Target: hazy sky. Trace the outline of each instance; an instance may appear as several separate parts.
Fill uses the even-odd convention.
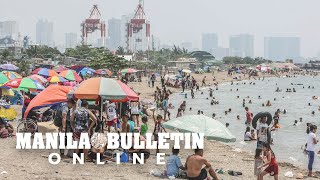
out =
[[[306,57],[317,55],[320,51],[320,1],[318,0],[145,0],[145,9],[148,18],[151,22],[151,26],[152,34],[160,38],[162,43],[170,44],[174,43],[179,44],[185,41],[191,41],[195,47],[201,47],[201,34],[211,32],[218,34],[220,46],[228,47],[229,43],[228,39],[230,35],[244,33],[249,33],[255,35],[255,56],[263,56],[263,40],[264,36],[296,36],[301,37],[301,54]],[[80,36],[80,22],[87,17],[93,4],[98,4],[104,19],[109,19],[113,17],[118,18],[122,15],[132,13],[138,4],[138,0],[0,0],[0,21],[9,20],[17,20],[19,24],[19,29],[22,34],[29,34],[35,40],[35,26],[38,19],[47,19],[54,22],[54,29],[56,44],[60,44],[64,43],[64,33],[69,32],[77,32]]]

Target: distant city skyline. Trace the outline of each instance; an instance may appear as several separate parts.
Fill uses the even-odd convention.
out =
[[[151,34],[159,38],[163,44],[170,45],[174,44],[178,45],[184,42],[191,42],[194,48],[201,48],[201,34],[215,32],[219,38],[219,47],[229,47],[229,37],[234,34],[251,34],[255,36],[254,45],[254,56],[264,56],[264,37],[300,37],[301,47],[301,56],[306,57],[312,57],[319,54],[320,31],[318,7],[320,7],[320,1],[309,1],[307,2],[299,0],[264,0],[260,1],[248,0],[229,0],[225,1],[213,0],[189,1],[177,0],[173,1],[165,0],[160,1],[145,1],[145,11],[147,16],[151,23]],[[34,43],[36,39],[36,22],[40,19],[46,19],[54,23],[54,43],[59,46],[65,43],[65,33],[70,32],[80,34],[80,23],[89,16],[89,12],[93,4],[98,4],[100,10],[103,17],[106,22],[110,19],[114,18],[121,19],[123,15],[132,14],[136,8],[139,0],[119,0],[115,1],[95,0],[91,1],[77,0],[70,0],[66,1],[58,0],[32,0],[28,1],[14,0],[2,2],[0,9],[0,21],[16,21],[19,25],[19,31],[22,36],[29,35]]]

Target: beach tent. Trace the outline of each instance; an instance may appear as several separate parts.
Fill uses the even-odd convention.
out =
[[[170,129],[177,130],[181,132],[183,132],[204,133],[205,137],[209,140],[215,140],[225,142],[234,142],[237,140],[236,139],[228,129],[220,122],[209,117],[202,115],[187,115],[189,116],[184,116],[174,119],[171,120],[163,124],[165,128]]]
[[[73,87],[65,86],[55,85],[51,85],[37,95],[36,97],[32,99],[27,108],[24,114],[24,117],[27,117],[28,113],[33,109],[38,109],[44,107],[53,106],[51,105],[57,104],[62,102],[66,102],[67,98],[67,94],[69,93],[72,88]]]

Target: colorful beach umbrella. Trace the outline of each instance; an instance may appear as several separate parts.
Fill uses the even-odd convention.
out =
[[[1,85],[9,81],[10,79],[5,75],[1,73],[0,74],[0,85]]]
[[[29,78],[37,81],[43,84],[47,83],[48,82],[47,79],[39,75],[35,74],[32,75],[27,77]]]
[[[32,74],[37,74],[43,76],[50,77],[59,75],[56,73],[58,72],[53,71],[55,70],[44,68],[37,68],[36,70],[32,71]]]
[[[124,73],[136,73],[137,71],[137,70],[130,68],[126,68],[128,69],[123,69],[119,72]]]
[[[96,70],[95,73],[95,74],[102,75],[106,75],[111,76],[112,74],[112,72],[110,70],[106,69],[98,69],[100,70]]]
[[[22,78],[22,75],[18,74],[17,72],[9,71],[2,71],[1,73],[7,76],[10,80],[18,78]]]
[[[99,77],[97,78],[92,78],[84,81],[79,85],[71,92],[70,91],[70,96],[73,96],[74,98],[81,99],[97,99],[101,97],[108,100],[120,102],[133,101],[137,101],[139,100],[139,96],[129,87],[125,84],[120,81],[108,78],[105,78]]]
[[[25,112],[24,117],[28,117],[27,116],[30,111],[30,110],[45,107],[52,106],[52,105],[67,101],[67,95],[72,88],[72,87],[56,85],[51,85],[41,92],[35,97],[32,99],[27,108]]]
[[[30,90],[41,90],[45,89],[45,88],[42,84],[37,81],[33,80],[29,78],[19,78],[11,80],[3,85],[4,86],[11,87],[9,88],[14,88]]]
[[[12,64],[2,64],[4,65],[0,65],[0,69],[6,70],[15,71],[19,69],[18,67]]]
[[[63,71],[67,70],[69,69],[64,66],[61,65],[57,66],[56,66],[51,69],[59,73]]]
[[[85,76],[85,75],[90,74],[94,74],[95,72],[95,70],[91,68],[87,67],[84,67],[79,73],[80,76],[80,73]]]
[[[14,95],[14,94],[13,90],[8,87],[4,86],[0,86],[0,97],[1,95],[5,96],[9,96],[13,97]]]
[[[69,81],[60,76],[52,76],[54,77],[49,77],[47,80],[51,83],[68,82],[66,81]]]
[[[65,70],[67,71],[63,71],[58,75],[70,81],[72,81],[81,82],[82,80],[82,78],[78,75],[76,71],[70,70]]]

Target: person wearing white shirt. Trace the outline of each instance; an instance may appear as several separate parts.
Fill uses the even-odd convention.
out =
[[[108,128],[108,132],[110,132],[111,127],[115,125],[116,124],[118,119],[117,118],[116,106],[115,103],[108,103],[106,107],[106,120]]]
[[[244,141],[251,141],[252,139],[251,132],[250,131],[250,127],[248,127],[247,126],[246,131],[244,135]]]
[[[315,144],[319,143],[316,135],[317,127],[316,125],[310,125],[308,133],[307,145],[306,149],[308,156],[308,169],[309,171],[308,176],[310,177],[315,176],[312,173],[312,169],[314,160],[315,150]]]

